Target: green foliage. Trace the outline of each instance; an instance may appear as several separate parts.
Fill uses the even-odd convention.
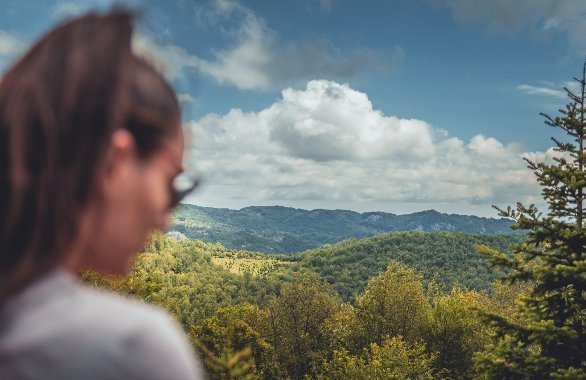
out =
[[[265,328],[268,317],[267,313],[256,306],[247,304],[217,309],[213,317],[206,319],[199,325],[193,327],[190,336],[193,341],[197,342],[197,346],[204,357],[217,358],[226,358],[235,353],[243,353],[249,350],[246,355],[242,354],[238,358],[243,361],[248,358],[246,374],[258,378],[269,379],[283,377],[283,372],[277,364],[274,347],[260,334]],[[228,367],[217,368],[218,361],[213,359],[205,362],[210,378],[220,377],[228,373]]]
[[[399,336],[384,339],[382,345],[374,343],[359,356],[350,354],[346,349],[340,349],[335,351],[332,359],[324,362],[318,378],[323,379],[434,379],[432,365],[434,357],[426,352],[424,343],[407,343]]]
[[[219,245],[185,240],[177,241],[159,233],[151,239],[138,257],[133,271],[126,278],[107,278],[91,273],[82,274],[84,281],[95,286],[105,287],[164,307],[182,324],[203,360],[209,379],[270,379],[337,378],[341,376],[354,378],[470,378],[471,355],[487,341],[490,330],[478,320],[476,309],[497,311],[514,309],[518,287],[504,284],[496,285],[491,297],[484,293],[457,288],[450,293],[443,293],[434,280],[427,286],[418,271],[403,263],[386,259],[387,271],[374,272],[363,292],[356,294],[354,303],[342,303],[333,286],[303,267],[304,259],[285,265],[277,265],[264,275],[254,275],[248,270],[238,275],[214,264],[214,259],[260,261],[266,256],[257,253],[228,250]],[[372,243],[400,238],[401,246],[411,250],[419,241],[427,248],[438,237],[459,242],[462,234],[448,233],[424,234],[411,232],[391,234],[369,239],[361,248],[378,245]],[[348,272],[354,266],[358,270],[360,266],[350,261],[345,264]],[[291,269],[302,269],[302,274]]]
[[[488,310],[492,313],[497,315],[510,323],[521,324],[523,321],[516,312],[519,303],[528,293],[531,289],[531,284],[520,282],[510,283],[497,280],[492,287]]]
[[[314,370],[313,365],[326,355],[329,350],[324,326],[326,321],[338,311],[340,306],[340,301],[330,286],[320,281],[317,277],[295,273],[291,282],[283,285],[280,296],[274,298],[268,305],[269,321],[267,335],[267,339],[275,348],[279,360],[286,369],[291,379],[300,379]]]
[[[343,349],[355,354],[359,353],[369,343],[366,337],[365,324],[360,320],[355,308],[350,304],[345,303],[341,305],[338,311],[327,319],[324,323],[324,331],[328,341],[330,349]]]
[[[534,205],[526,206],[518,203],[515,209],[500,210],[500,215],[516,219],[514,228],[528,230],[526,240],[516,248],[514,256],[510,257],[485,247],[481,248],[481,252],[489,256],[493,264],[506,269],[508,274],[503,279],[508,282],[529,284],[527,294],[519,300],[515,318],[511,320],[494,313],[488,318],[497,329],[495,342],[476,356],[478,371],[488,378],[586,378],[586,230],[584,226],[584,191],[586,179],[584,143],[586,136],[586,62],[580,79],[576,79],[581,91],[577,94],[566,89],[571,102],[561,111],[561,116],[552,118],[544,114],[547,125],[562,129],[571,138],[571,142],[564,143],[554,139],[557,156],[551,163],[527,161],[529,168],[533,170],[542,189],[542,194],[549,206],[549,213],[543,216]]]
[[[228,348],[224,348],[221,353],[217,355],[207,349],[205,345],[196,342],[196,345],[203,357],[204,364],[211,379],[218,380],[251,380],[257,378],[251,371],[251,365],[248,360],[251,351],[250,348],[245,348],[239,351],[235,352]]]
[[[430,325],[431,309],[427,298],[424,294],[422,280],[413,269],[399,263],[391,263],[385,272],[375,277],[370,281],[363,295],[358,297],[356,301],[357,313],[362,324],[368,341],[381,345],[386,336],[402,336],[408,343],[423,339],[426,335]]]
[[[83,275],[88,283],[100,285],[163,307],[171,313],[183,326],[186,331],[190,331],[191,327],[212,316],[218,308],[246,303],[265,305],[278,290],[281,284],[278,272],[263,277],[243,276],[231,273],[212,263],[212,254],[222,246],[187,240],[176,241],[161,234],[152,236],[142,253],[138,255],[131,273],[123,279],[108,279],[89,273]]]
[[[251,258],[235,256],[221,257],[213,257],[212,262],[229,270],[230,272],[245,275],[249,274],[255,276],[265,277],[281,269],[288,267],[290,263],[265,256],[261,254],[255,258]]]
[[[489,331],[475,310],[486,308],[490,303],[487,295],[474,291],[468,291],[455,287],[450,294],[438,294],[433,298],[432,319],[430,334],[427,339],[431,351],[438,354],[435,363],[436,367],[441,369],[441,376],[452,379],[463,379],[470,378],[473,374],[472,370],[474,353],[481,350],[489,341]]]
[[[369,279],[386,269],[390,261],[394,260],[414,268],[423,275],[424,283],[434,280],[443,291],[449,291],[453,286],[458,285],[477,290],[488,289],[499,273],[490,267],[487,259],[478,255],[474,246],[480,244],[506,251],[511,244],[522,242],[523,235],[504,235],[492,236],[447,232],[428,233],[422,232],[393,232],[359,240],[348,240],[329,247],[308,251],[299,255],[298,265],[293,265],[293,269],[309,269],[317,273],[333,285],[344,300],[352,300],[355,295],[363,291]]]

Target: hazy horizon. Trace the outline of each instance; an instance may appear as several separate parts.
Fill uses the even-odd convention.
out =
[[[469,213],[447,212],[432,208],[411,211],[399,212],[390,210],[372,209],[335,208],[319,207],[308,207],[290,206],[279,204],[269,204],[269,203],[262,205],[258,204],[244,205],[245,206],[221,207],[188,202],[182,202],[185,204],[200,207],[221,209],[225,209],[239,211],[246,208],[255,207],[280,207],[289,208],[307,211],[323,210],[334,211],[349,211],[361,214],[366,213],[385,213],[399,215],[406,215],[431,211],[435,211],[442,214],[451,215],[474,216],[488,218],[498,219],[502,218],[498,214],[497,210],[494,209],[494,215],[481,215]]]

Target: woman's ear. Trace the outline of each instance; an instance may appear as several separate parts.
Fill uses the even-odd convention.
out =
[[[105,174],[106,178],[111,180],[118,175],[124,175],[127,169],[129,164],[134,162],[137,158],[135,139],[129,131],[124,129],[117,129],[112,134],[107,154],[105,156]]]

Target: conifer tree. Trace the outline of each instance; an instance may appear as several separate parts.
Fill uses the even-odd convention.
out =
[[[556,155],[552,162],[535,162],[526,158],[529,168],[533,170],[542,189],[542,195],[548,206],[548,211],[542,214],[535,205],[526,206],[518,202],[515,208],[499,209],[501,216],[513,218],[516,222],[513,228],[527,230],[526,240],[516,248],[512,257],[486,247],[479,247],[481,253],[487,254],[493,264],[506,270],[506,274],[501,280],[511,283],[524,283],[530,286],[528,293],[518,302],[515,318],[506,318],[493,315],[487,317],[496,328],[495,342],[476,356],[477,370],[484,376],[490,378],[513,378],[530,379],[553,378],[586,379],[586,236],[584,203],[586,183],[586,154],[584,145],[586,137],[586,62],[582,70],[581,78],[573,78],[578,84],[577,92],[564,87],[570,101],[556,118],[542,113],[547,125],[564,131],[568,137],[566,142],[553,138]]]

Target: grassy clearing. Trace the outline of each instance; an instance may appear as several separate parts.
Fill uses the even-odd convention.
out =
[[[230,257],[213,257],[212,262],[216,265],[220,266],[228,270],[232,273],[243,275],[249,271],[254,276],[263,276],[273,271],[282,266],[289,265],[289,263],[273,259],[238,258]]]

